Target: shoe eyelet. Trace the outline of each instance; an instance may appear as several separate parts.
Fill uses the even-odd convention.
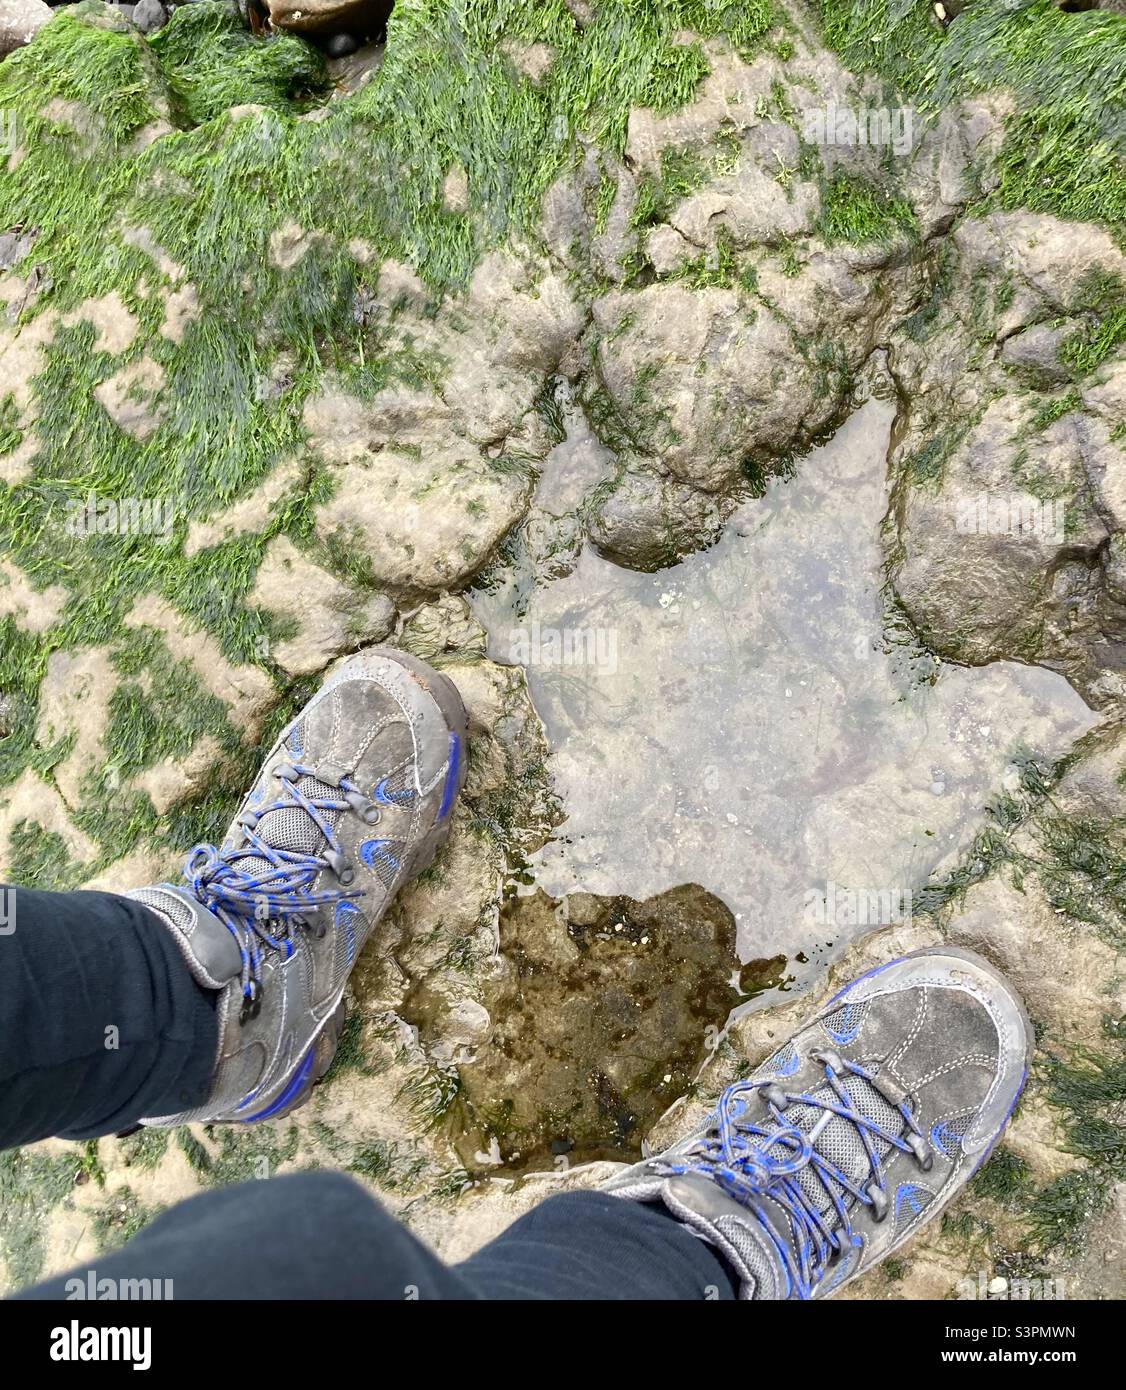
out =
[[[905,1141],[924,1172],[928,1172],[933,1168],[934,1154],[921,1135],[910,1133]]]
[[[354,791],[348,791],[345,798],[350,806],[361,818],[365,824],[372,825],[376,824],[380,818],[381,812],[375,802],[359,793]]]
[[[886,1192],[876,1184],[872,1182],[866,1190],[866,1194],[871,1201],[874,1221],[879,1223],[885,1220],[889,1211],[889,1204]]]

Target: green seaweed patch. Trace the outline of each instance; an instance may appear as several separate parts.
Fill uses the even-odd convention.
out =
[[[0,400],[0,456],[10,453],[20,446],[24,437],[20,424],[20,414],[13,395],[10,393]]]
[[[1081,408],[1082,400],[1078,390],[1072,390],[1057,398],[1044,402],[1034,411],[1030,423],[1030,429],[1034,432],[1041,432],[1067,414]]]
[[[73,862],[67,844],[60,835],[31,820],[23,819],[15,823],[9,834],[8,857],[10,862],[19,866],[20,882],[28,887],[44,890],[64,890],[76,887],[87,874],[85,867]]]
[[[1026,1161],[1002,1145],[994,1153],[973,1179],[974,1189],[977,1194],[1004,1205],[1012,1204],[1025,1194],[1029,1185],[1030,1171]]]
[[[204,734],[212,734],[231,752],[238,748],[238,736],[229,723],[224,702],[206,690],[189,662],[174,660],[158,634],[144,630],[131,634],[112,658],[117,670],[127,676],[145,674],[145,683],[126,679],[113,690],[109,702],[109,718],[105,738],[108,762],[121,777],[128,777],[163,760],[183,757]]]
[[[1070,817],[1058,814],[1045,817],[1037,827],[1037,840],[1040,856],[1027,866],[1038,868],[1041,885],[1053,907],[1077,920],[1095,926],[1110,943],[1121,949],[1126,943],[1126,855],[1122,850],[1121,830],[1091,817]]]
[[[1119,1039],[1114,1053],[1084,1050],[1071,1062],[1052,1056],[1048,1062],[1048,1101],[1062,1113],[1066,1148],[1084,1161],[1085,1165],[1041,1186],[1028,1203],[1028,1240],[1042,1255],[1051,1253],[1076,1254],[1083,1246],[1090,1223],[1108,1208],[1116,1187],[1126,1174],[1126,1052]]]
[[[828,243],[845,242],[854,244],[877,243],[887,244],[899,236],[918,237],[918,225],[909,203],[889,190],[842,171],[833,176],[823,192],[819,231]]]
[[[903,321],[903,330],[916,342],[926,341],[935,329],[954,282],[955,274],[955,254],[951,246],[944,244],[939,249],[933,265],[927,268],[930,288],[926,300],[910,315]],[[998,303],[998,312],[1002,311]]]
[[[91,1232],[100,1253],[117,1249],[140,1232],[164,1209],[163,1205],[146,1206],[129,1187],[123,1187],[112,1194],[99,1206],[91,1211]]]
[[[374,1140],[356,1145],[347,1169],[381,1188],[392,1191],[397,1189],[413,1187],[427,1167],[426,1156],[404,1151],[397,1142],[385,1140]]]
[[[1126,191],[1118,126],[1126,96],[1126,18],[1107,12],[1068,13],[1050,0],[1021,0],[1011,5],[978,3],[964,8],[944,30],[935,20],[930,0],[816,0],[826,40],[856,72],[877,72],[913,101],[920,113],[934,112],[963,98],[993,90],[1008,90],[1018,107],[1008,119],[999,158],[1000,186],[992,197],[1003,209],[1025,208],[1073,219],[1100,221],[1126,236]]]
[[[667,147],[661,152],[659,174],[645,173],[638,182],[635,205],[630,220],[630,226],[635,229],[647,228],[665,221],[677,204],[697,189],[706,180],[708,172],[706,164],[697,152]]]
[[[970,427],[968,423],[963,422],[939,429],[920,444],[908,457],[905,464],[906,471],[916,484],[935,484],[941,481],[947,463],[966,437]]]
[[[324,1077],[324,1082],[328,1082],[348,1073],[371,1077],[379,1073],[380,1068],[370,1061],[364,1042],[364,1018],[357,1009],[348,1014],[340,1034],[336,1050],[329,1068]]]
[[[80,1166],[74,1154],[49,1155],[25,1149],[0,1151],[0,1249],[11,1285],[20,1286],[33,1282],[41,1273],[46,1253],[46,1226],[54,1208],[70,1198]]]
[[[1093,372],[1126,341],[1126,283],[1118,273],[1101,269],[1092,269],[1084,278],[1079,288],[1073,309],[1082,319],[1080,326],[1064,340],[1060,347],[1060,358],[1076,376],[1082,378]]]
[[[450,1112],[461,1090],[461,1076],[457,1067],[443,1067],[427,1062],[417,1067],[402,1085],[395,1098],[406,1103],[414,1120],[425,1129],[435,1129]]]
[[[158,1168],[168,1149],[170,1132],[163,1128],[144,1126],[135,1132],[119,1140],[122,1157],[126,1166],[133,1167],[143,1172],[153,1171]]]
[[[234,4],[203,0],[174,10],[170,22],[148,41],[162,68],[173,102],[173,114],[184,125],[198,125],[239,104],[254,104],[277,110],[302,109],[323,95],[329,85],[322,56],[311,44],[291,34],[278,33],[267,39],[249,33]]]
[[[280,1125],[264,1124],[244,1129],[206,1125],[203,1132],[213,1147],[208,1148],[186,1130],[178,1131],[178,1140],[193,1168],[207,1186],[227,1186],[250,1180],[275,1176],[283,1164],[290,1162],[296,1157],[301,1137],[296,1126],[291,1124],[283,1130]]]
[[[1030,858],[1021,855],[1012,844],[1013,834],[1028,822],[1047,800],[1057,772],[1043,767],[1027,754],[1017,753],[1012,760],[1020,775],[1020,784],[1016,792],[1003,792],[984,807],[988,822],[978,834],[961,862],[951,873],[930,882],[913,897],[913,910],[923,914],[936,914],[951,904],[960,904],[971,887],[987,879],[1007,865],[1018,876],[1037,866]]]

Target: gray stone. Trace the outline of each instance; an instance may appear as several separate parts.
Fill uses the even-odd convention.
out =
[[[329,59],[340,59],[355,53],[360,46],[359,41],[350,33],[338,33],[329,37],[323,46],[323,50]]]
[[[944,656],[978,663],[1006,657],[1045,662],[1064,671],[1096,704],[1114,703],[1124,692],[1120,672],[1126,661],[1126,627],[1118,537],[1126,522],[1126,464],[1115,435],[1126,421],[1126,359],[1113,358],[1071,398],[1062,392],[1069,375],[1059,360],[1058,347],[1077,327],[1073,316],[1091,279],[1124,274],[1126,258],[1103,230],[1019,211],[965,219],[951,235],[950,280],[934,318],[894,341],[890,362],[903,404],[891,463],[898,479],[892,511],[899,539],[891,574],[898,593],[928,644]],[[1036,389],[1030,394],[1014,394],[1014,370]]]
[[[147,34],[157,32],[168,22],[169,12],[161,0],[138,0],[132,15],[133,22],[141,32]]]
[[[35,242],[37,233],[31,230],[15,229],[0,234],[0,272],[4,272],[19,264],[29,253]]]
[[[0,58],[29,43],[42,28],[48,23],[52,16],[52,9],[41,0],[0,0]]]
[[[1000,360],[1007,365],[1025,372],[1036,385],[1050,388],[1066,382],[1070,376],[1070,371],[1060,360],[1059,349],[1064,340],[1075,330],[1076,325],[1036,324],[1006,340],[1001,347]]]
[[[309,675],[324,669],[334,657],[367,643],[380,641],[389,634],[395,618],[395,606],[387,595],[356,592],[300,552],[286,536],[279,536],[269,544],[247,602],[278,615],[296,630],[293,636],[272,645],[269,655],[290,675]]]

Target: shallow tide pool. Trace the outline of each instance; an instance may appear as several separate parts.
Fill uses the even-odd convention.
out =
[[[535,886],[555,898],[578,891],[643,899],[682,883],[698,883],[724,901],[735,916],[742,960],[777,956],[811,963],[852,935],[910,915],[913,897],[933,875],[951,869],[985,822],[987,802],[1018,780],[1017,761],[1026,755],[1050,763],[1098,720],[1060,675],[1007,661],[977,669],[935,664],[889,629],[879,528],[887,506],[886,457],[895,404],[872,397],[827,442],[800,463],[797,477],[742,505],[717,545],[655,575],[625,570],[576,545],[575,523],[568,513],[605,468],[571,407],[571,440],[549,458],[525,533],[525,553],[556,558],[525,569],[525,581],[474,595],[474,608],[487,629],[493,659],[522,664],[551,745],[550,769],[566,818],[529,866]]]

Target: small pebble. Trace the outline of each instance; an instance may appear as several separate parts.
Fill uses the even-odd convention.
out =
[[[323,50],[327,57],[336,59],[346,57],[357,51],[360,45],[355,36],[345,33],[339,33],[331,36],[323,45]]]

